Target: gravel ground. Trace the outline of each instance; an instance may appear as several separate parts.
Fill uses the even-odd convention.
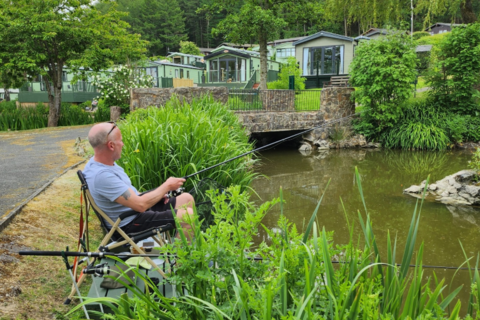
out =
[[[68,162],[68,158],[62,145],[69,141],[73,142],[68,146],[73,147],[74,140],[78,137],[85,139],[91,126],[80,126],[76,127],[52,128],[43,129],[0,133],[0,221],[2,216],[9,212],[35,192],[39,188],[52,179],[70,165]]]

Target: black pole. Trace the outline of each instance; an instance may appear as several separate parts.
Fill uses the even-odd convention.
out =
[[[68,256],[87,257],[102,258],[107,256],[124,257],[159,257],[159,254],[135,254],[123,253],[101,252],[81,252],[59,251],[19,251],[18,253],[21,255],[45,256],[55,256],[70,257]]]

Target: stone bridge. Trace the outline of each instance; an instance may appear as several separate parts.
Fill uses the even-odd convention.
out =
[[[258,90],[259,99],[262,103],[262,110],[250,111],[234,111],[247,130],[252,133],[304,130],[319,126],[329,120],[333,120],[348,116],[355,112],[355,104],[351,100],[351,95],[355,88],[339,87],[330,87],[322,90],[319,104],[319,111],[311,111],[299,112],[295,111],[295,92],[291,90]],[[216,100],[228,104],[229,93],[228,89],[224,87],[190,87],[188,88],[139,88],[131,90],[131,100],[130,109],[144,108],[154,105],[158,107],[164,105],[174,94],[184,101],[189,102],[194,98],[209,94]],[[231,95],[239,94],[232,91]]]

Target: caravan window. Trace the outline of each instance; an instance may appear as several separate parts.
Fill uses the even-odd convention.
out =
[[[330,46],[328,47],[320,47],[304,48],[303,65],[303,75],[332,74],[344,74],[344,46]]]

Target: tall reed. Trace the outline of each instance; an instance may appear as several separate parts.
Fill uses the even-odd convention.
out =
[[[235,115],[224,106],[211,98],[207,97],[195,101],[190,104],[185,104],[174,98],[161,108],[150,108],[136,111],[128,116],[120,125],[122,131],[124,146],[122,157],[118,162],[131,178],[134,185],[141,190],[146,190],[158,187],[170,176],[183,177],[219,163],[253,149],[248,141],[248,137]],[[200,180],[210,178],[225,186],[233,184],[248,186],[254,175],[251,168],[256,161],[250,156],[245,156],[187,180],[185,185],[187,190],[192,187]]]

